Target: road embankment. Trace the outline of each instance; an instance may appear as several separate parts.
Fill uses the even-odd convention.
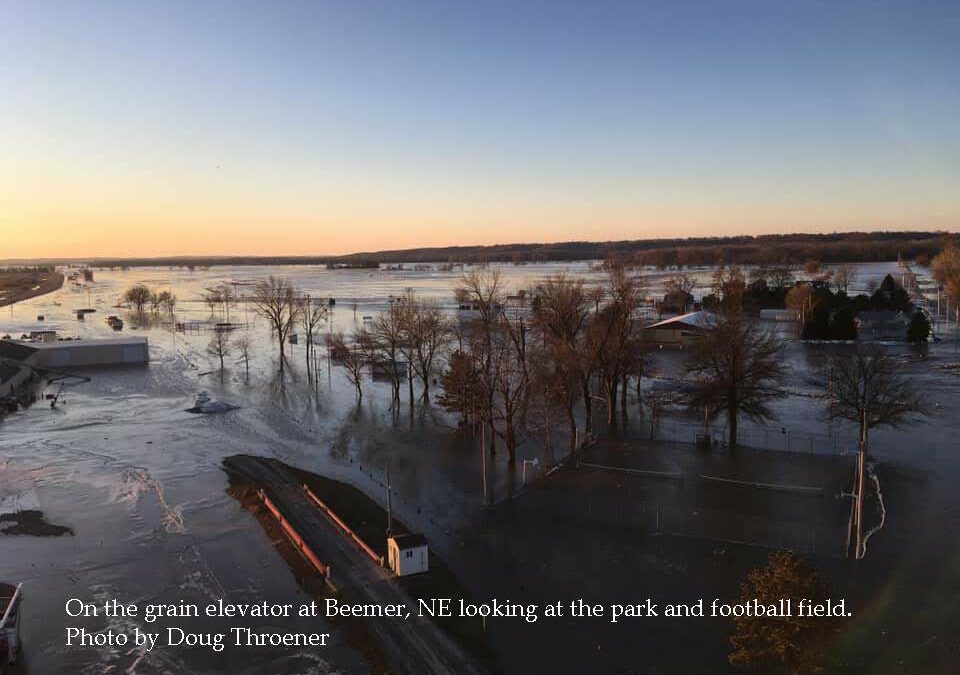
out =
[[[0,307],[6,306],[55,291],[61,288],[64,282],[64,275],[59,272],[52,272],[37,279],[27,278],[23,272],[0,272]]]
[[[407,619],[366,619],[366,628],[392,672],[414,675],[482,675],[489,672],[487,665],[469,653],[437,624],[416,614],[416,599],[385,569],[373,562],[365,552],[346,536],[310,501],[304,490],[304,473],[269,458],[240,455],[224,459],[224,468],[231,476],[264,491],[305,545],[330,568],[333,583],[341,597],[350,602],[386,607],[404,605],[412,612]],[[362,494],[343,484],[339,484],[339,494],[333,494],[335,482],[316,477],[312,488],[326,487],[324,496],[348,511],[364,508]],[[355,520],[342,513],[350,521]]]

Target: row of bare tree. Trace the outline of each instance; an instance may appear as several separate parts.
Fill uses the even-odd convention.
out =
[[[294,335],[300,336],[296,331],[302,329],[305,345],[304,351],[309,382],[317,379],[319,360],[317,349],[319,336],[323,325],[329,315],[329,305],[298,291],[286,279],[270,275],[267,279],[257,283],[249,299],[256,314],[266,320],[279,348],[280,371],[284,372],[286,361],[286,346]]]
[[[579,438],[578,419],[582,416],[585,433],[593,433],[595,399],[604,401],[608,425],[615,426],[619,407],[624,414],[630,381],[639,383],[644,361],[642,323],[636,319],[644,298],[641,279],[621,264],[607,263],[605,282],[599,287],[588,287],[583,281],[560,274],[546,278],[530,290],[510,296],[497,270],[465,274],[456,295],[470,317],[457,323],[454,332],[456,343],[442,380],[444,392],[439,402],[449,410],[459,412],[467,424],[487,426],[490,452],[495,452],[497,439],[502,439],[512,462],[521,435],[538,424],[549,434],[551,413],[557,411],[565,417],[572,449]]]
[[[523,436],[540,427],[550,438],[550,415],[559,413],[567,422],[571,451],[580,436],[578,422],[582,418],[586,433],[593,433],[595,401],[603,402],[608,428],[615,428],[619,413],[626,418],[628,389],[635,382],[638,404],[646,350],[641,309],[645,299],[642,279],[622,264],[606,263],[604,283],[594,287],[560,273],[545,279],[531,289],[510,295],[498,270],[471,271],[462,277],[456,293],[461,309],[459,320],[453,320],[434,302],[418,298],[412,291],[390,301],[388,308],[349,336],[328,333],[325,340],[331,359],[343,366],[361,400],[365,373],[371,369],[390,383],[394,408],[399,407],[403,382],[407,381],[409,402],[415,402],[415,380],[420,382],[422,401],[430,402],[431,386],[439,376],[443,390],[438,401],[445,409],[458,413],[469,427],[486,430],[491,454],[501,439],[512,462]],[[722,300],[715,312],[708,313],[706,329],[690,348],[686,364],[691,391],[685,402],[708,419],[725,418],[730,448],[737,445],[739,419],[762,421],[776,417],[771,403],[786,395],[782,383],[786,374],[782,341],[744,310],[739,299],[744,287],[734,272],[715,278],[716,291]],[[824,393],[828,416],[854,423],[860,428],[850,525],[850,557],[862,557],[865,550],[864,505],[869,430],[882,426],[899,426],[924,410],[920,398],[900,372],[898,363],[881,349],[872,347],[827,360]],[[295,291],[286,280],[271,277],[257,285],[251,299],[257,314],[267,320],[279,346],[282,370],[289,336],[300,326],[306,340],[308,373],[316,369],[315,347],[329,308]]]
[[[414,400],[414,381],[419,379],[422,389],[420,397],[424,402],[430,402],[430,386],[438,374],[453,332],[453,324],[435,302],[418,298],[413,292],[408,292],[402,296],[391,299],[386,310],[375,317],[369,327],[359,328],[348,338],[341,333],[332,334],[328,340],[331,357],[345,367],[349,378],[356,388],[358,399],[362,398],[362,382],[364,370],[370,368],[390,382],[394,405],[400,401],[402,382],[407,380],[410,402]]]
[[[126,290],[123,296],[124,301],[139,314],[143,315],[148,308],[154,313],[158,313],[162,310],[172,315],[177,303],[177,296],[168,290],[154,291],[144,284],[138,283]]]

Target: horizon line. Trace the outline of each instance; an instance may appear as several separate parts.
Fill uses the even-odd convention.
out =
[[[923,235],[929,238],[948,235],[960,234],[960,224],[954,229],[916,230],[910,229],[864,230],[859,229],[812,232],[797,231],[782,233],[770,232],[758,234],[739,234],[704,236],[668,237],[650,237],[631,239],[579,239],[544,241],[507,242],[491,244],[455,244],[382,249],[335,254],[323,253],[290,254],[274,253],[217,253],[213,254],[187,253],[152,255],[107,255],[99,254],[68,256],[46,256],[1,258],[0,264],[56,262],[169,260],[205,260],[242,258],[249,259],[320,259],[331,260],[404,253],[415,251],[438,251],[470,249],[494,249],[510,247],[561,246],[581,244],[590,245],[609,245],[666,242],[716,242],[732,240],[753,240],[769,238],[804,237],[827,237],[835,235]]]

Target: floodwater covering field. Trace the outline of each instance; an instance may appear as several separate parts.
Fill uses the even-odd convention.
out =
[[[384,504],[383,470],[391,460],[395,508],[400,519],[421,530],[466,586],[479,594],[546,599],[553,591],[606,600],[644,596],[653,586],[684,593],[679,602],[707,593],[736,593],[739,577],[764,556],[770,542],[720,543],[688,522],[697,517],[680,497],[636,478],[570,474],[545,488],[630,493],[629,501],[610,505],[611,511],[667,502],[682,532],[701,532],[701,538],[643,538],[625,526],[556,519],[549,493],[532,490],[491,517],[481,507],[481,459],[475,444],[456,432],[456,420],[436,407],[418,405],[390,410],[388,384],[366,382],[362,406],[340,368],[323,364],[318,387],[306,383],[303,344],[287,350],[291,367],[279,378],[276,345],[246,302],[233,304],[229,321],[243,323],[254,345],[249,377],[232,356],[222,376],[207,349],[210,331],[176,332],[170,320],[140,321],[112,307],[126,288],[138,282],[177,294],[176,321],[210,321],[203,290],[224,281],[238,284],[239,294],[269,274],[286,277],[303,293],[337,300],[328,329],[349,332],[409,288],[454,310],[454,291],[461,269],[340,270],[294,267],[215,267],[208,270],[166,269],[95,270],[95,281],[81,290],[67,288],[0,311],[0,335],[50,327],[71,337],[114,337],[105,316],[123,314],[126,334],[149,337],[151,362],[147,367],[87,371],[91,382],[67,388],[56,410],[41,404],[0,421],[0,496],[32,495],[50,523],[70,527],[72,536],[0,536],[0,581],[25,581],[23,673],[300,673],[365,672],[368,666],[335,628],[313,619],[308,632],[333,632],[333,646],[314,651],[210,650],[64,649],[64,601],[72,596],[97,602],[113,596],[130,602],[301,601],[308,599],[254,518],[228,494],[222,458],[241,453],[271,457],[354,485]],[[818,541],[816,562],[858,601],[856,621],[837,646],[838,659],[855,672],[938,672],[957,653],[955,596],[960,555],[960,504],[954,488],[960,478],[960,378],[956,345],[945,341],[922,351],[905,346],[891,347],[930,398],[931,415],[916,427],[875,433],[872,449],[881,479],[890,478],[889,525],[874,538],[862,573],[852,573],[824,541]],[[645,626],[632,626],[617,645],[603,624],[538,627],[527,634],[524,626],[490,627],[496,659],[506,672],[534,672],[548,660],[554,672],[579,672],[601,666],[603,672],[724,673],[723,625],[686,626],[684,630],[705,632],[704,647],[657,655],[657,642],[679,632],[664,623],[644,637]],[[815,394],[817,367],[836,346],[788,344],[790,396],[775,405],[780,418],[772,427],[746,427],[751,444],[785,451],[781,483],[807,476],[802,453],[830,456],[843,465],[854,429],[826,423]],[[639,420],[627,435],[629,457],[604,455],[601,461],[663,468],[688,451],[673,441],[693,441],[689,419],[665,419],[654,444]],[[566,448],[565,440],[530,438],[520,447],[520,459],[539,460],[508,469],[503,452],[488,464],[492,496],[501,503],[538,475]],[[538,278],[561,271],[599,281],[595,264],[500,265],[510,290],[531,286]],[[192,415],[185,412],[201,389],[241,409],[221,415]],[[656,354],[650,375],[666,378],[682,377],[682,353]],[[727,507],[752,498],[704,494],[701,505],[728,522],[738,516]],[[895,264],[860,265],[852,291],[866,288],[897,268]],[[665,273],[650,272],[651,294],[661,293]],[[86,307],[98,310],[81,323],[71,310]],[[701,270],[701,290],[709,284],[710,270]],[[834,497],[841,519],[848,503]],[[804,510],[795,502],[770,509]],[[307,630],[294,624],[273,629]]]

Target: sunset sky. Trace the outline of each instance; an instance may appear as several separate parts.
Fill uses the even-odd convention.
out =
[[[204,254],[323,254],[415,246],[861,229],[960,229],[960,2],[815,1],[695,2],[436,1],[252,2],[61,2],[5,0],[0,9],[0,258]]]

